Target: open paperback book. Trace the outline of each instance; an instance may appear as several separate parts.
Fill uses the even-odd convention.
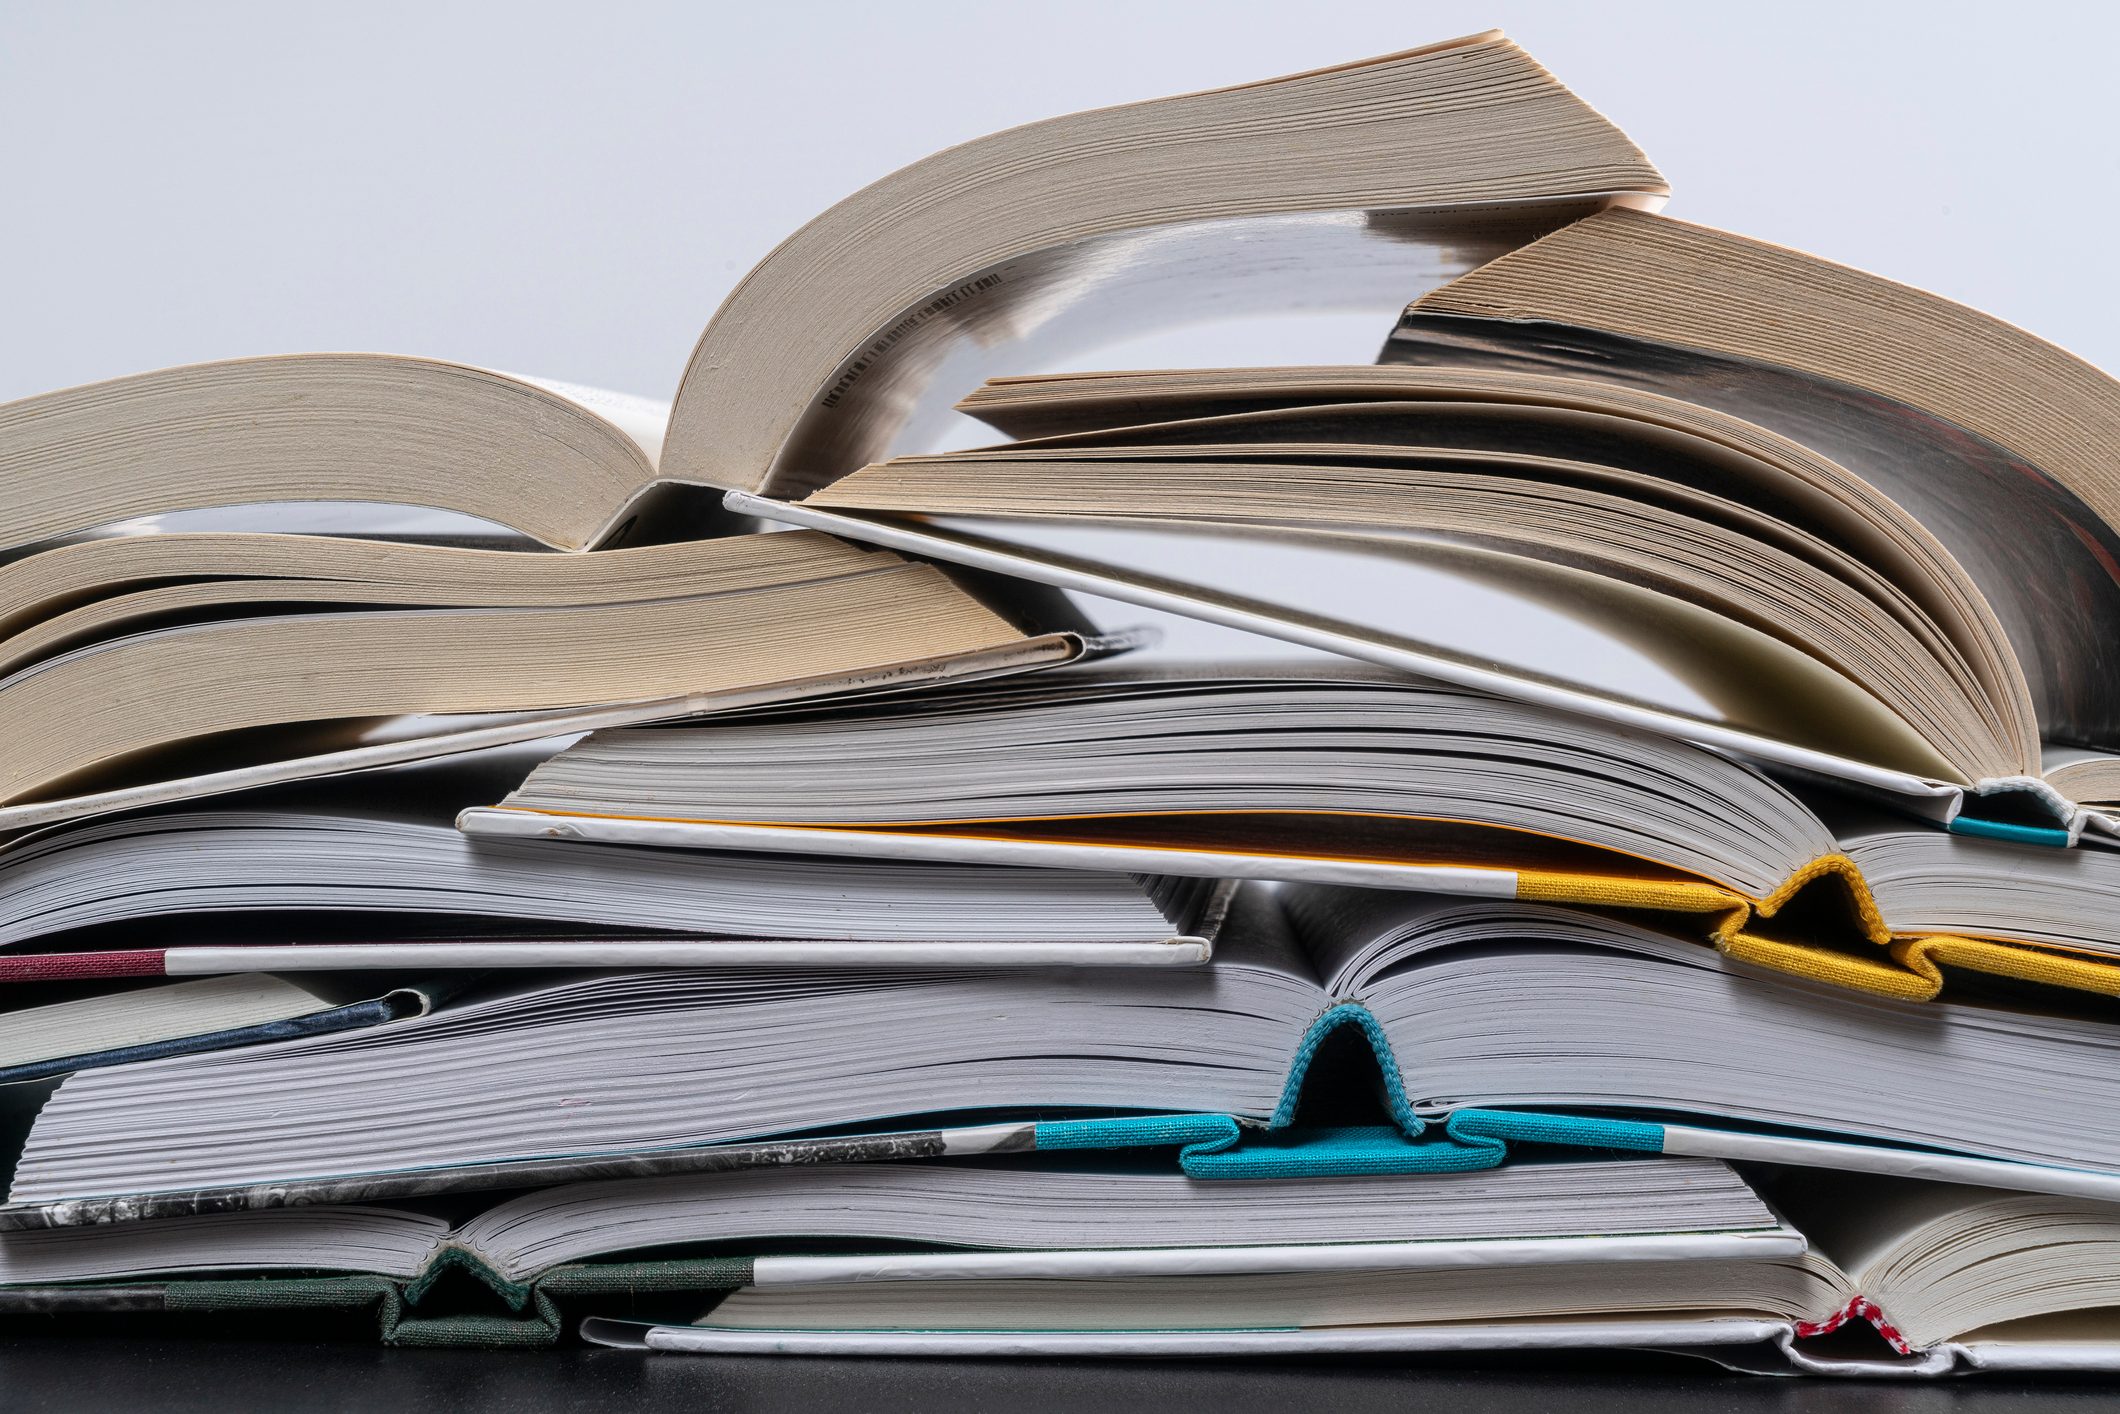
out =
[[[674,413],[643,400],[432,360],[337,353],[198,364],[57,392],[0,407],[0,546],[20,546],[188,507],[291,501],[409,504],[455,510],[567,551],[625,541],[668,515],[654,500],[674,485],[758,488],[774,464],[844,472],[882,453],[935,382],[951,397],[995,366],[1199,314],[1285,303],[1293,273],[1305,307],[1392,300],[1614,203],[1656,207],[1668,188],[1627,138],[1497,32],[1331,68],[1052,119],[972,140],[893,173],[823,212],[769,255],[732,293],[694,350]]]
[[[678,392],[660,462],[666,477],[752,491],[828,479],[932,434],[942,403],[991,373],[1032,368],[1077,349],[1183,321],[1289,308],[1394,306],[1426,286],[1600,208],[1662,206],[1668,186],[1626,137],[1497,31],[1282,78],[1056,118],[964,143],[882,178],[821,214],[772,251],[731,293],[698,342]]]
[[[1688,1351],[1736,1368],[1763,1372],[1898,1376],[2008,1369],[2120,1369],[2113,1261],[2120,1252],[2120,1208],[2104,1203],[1917,1182],[1822,1176],[1818,1183],[1767,1185],[1788,1226],[1715,1231],[1735,1217],[1715,1210],[1739,1195],[1700,1185],[1690,1239],[1611,1236],[1573,1241],[1406,1244],[1432,1260],[1376,1261],[1320,1248],[1284,1267],[1247,1266],[1227,1247],[1165,1252],[1161,1267],[1121,1264],[1096,1251],[1017,1255],[1012,1273],[972,1261],[959,1269],[828,1260],[760,1259],[748,1283],[690,1324],[660,1326],[592,1317],[583,1334],[600,1343],[703,1353],[942,1355],[1220,1356],[1621,1347]],[[1851,1323],[1872,1328],[1871,1350],[1817,1341]],[[1637,1226],[1668,1215],[1649,1182]],[[1359,1178],[1334,1185],[1335,1195],[1377,1182]],[[1772,1220],[1763,1202],[1749,1221]]]
[[[2120,833],[2120,690],[2104,640],[2120,604],[2120,493],[2091,448],[2120,417],[2120,384],[2021,331],[1930,295],[1787,251],[1639,212],[1610,211],[1569,226],[1421,298],[1391,337],[1387,367],[1190,370],[1020,378],[989,385],[961,406],[1026,441],[970,451],[896,457],[817,486],[788,484],[729,501],[744,511],[1266,633],[1461,684],[1588,712],[1863,786],[1951,824],[2045,828],[2056,842]],[[1261,541],[1308,543],[1509,588],[1642,653],[1681,684],[1570,678],[1452,623],[1415,593],[1391,597],[1389,612],[1320,603],[1253,564]],[[1165,540],[1112,535],[1115,526],[1189,531],[1186,569],[1174,570]]]
[[[1241,891],[1207,966],[870,972],[727,969],[536,979],[422,1019],[360,1033],[85,1072],[61,1082],[26,1124],[0,1226],[46,1226],[270,1204],[296,1191],[317,1202],[471,1188],[594,1174],[1075,1147],[1179,1146],[1181,1167],[1194,1176],[1235,1178],[1491,1168],[1523,1142],[1728,1156],[2120,1198],[2120,1142],[2103,1118],[2120,1097],[2111,1024],[2065,1013],[1873,998],[1735,964],[1708,947],[1619,917],[1541,905],[1290,885],[1291,931],[1273,893]],[[1302,1087],[1326,1044],[1367,1044],[1394,1127],[1327,1147],[1293,1141]]]
[[[353,969],[753,966],[918,966],[1187,965],[1207,959],[1231,889],[1212,880],[907,861],[661,851],[614,844],[560,853],[526,841],[472,840],[452,827],[454,813],[511,785],[554,745],[548,742],[255,791],[215,810],[181,806],[53,827],[0,844],[0,983],[105,977]]]
[[[1330,666],[1092,670],[841,708],[742,714],[684,727],[598,732],[544,762],[496,807],[465,810],[459,824],[474,835],[1331,882],[1670,911],[1736,957],[1903,998],[1936,995],[1949,967],[2110,993],[2120,990],[2120,932],[2112,924],[2120,855],[2035,849],[1834,810],[1834,827],[1784,786],[1728,757],[1648,732],[1352,666]]]
[[[1179,1273],[1424,1272],[1439,1278],[1468,1263],[1508,1265],[1798,1256],[1804,1246],[1725,1165],[1700,1159],[1559,1162],[1464,1174],[1213,1185],[1141,1166],[1056,1162],[836,1165],[579,1184],[513,1197],[453,1223],[429,1207],[310,1207],[0,1234],[0,1313],[270,1309],[283,1303],[375,1309],[387,1341],[509,1343],[558,1336],[561,1307],[610,1315],[616,1302],[678,1318],[698,1305],[697,1291],[892,1279],[1165,1276]],[[441,1278],[466,1274],[484,1299],[466,1299]]]
[[[1022,615],[1000,585],[955,586],[935,569],[810,538],[696,537],[742,527],[695,487],[757,487],[775,464],[846,470],[884,453],[937,385],[953,394],[988,370],[1197,314],[1280,302],[1297,270],[1306,304],[1388,301],[1615,203],[1660,204],[1663,181],[1625,137],[1497,33],[1320,71],[1050,120],[956,146],[859,191],[796,232],[741,283],[700,339],[674,411],[637,399],[425,358],[319,353],[222,361],[135,375],[0,405],[0,714],[11,744],[0,778],[0,830],[613,723],[695,714],[726,706],[1038,666],[1081,653],[1080,624]],[[287,506],[426,506],[483,529],[476,545],[272,533]],[[158,535],[156,519],[219,509],[232,531]]]
[[[0,564],[0,716],[10,743],[0,775],[0,833],[70,818],[593,728],[808,696],[885,689],[1065,662],[1103,644],[1051,599],[980,597],[936,569],[819,536],[743,536],[568,556],[318,536],[198,533],[85,539]]]

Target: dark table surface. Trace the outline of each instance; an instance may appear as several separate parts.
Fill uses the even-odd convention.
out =
[[[1803,1381],[1724,1375],[1698,1365],[1627,1358],[1486,1358],[1476,1363],[1075,1363],[691,1357],[590,1349],[520,1352],[423,1351],[359,1346],[145,1338],[26,1338],[0,1343],[0,1409],[165,1411],[332,1410],[638,1411],[903,1410],[1080,1410],[1108,1414],[1156,1405],[1226,1414],[1311,1410],[1474,1413],[1509,1410],[1626,1411],[1861,1411],[1865,1414],[1920,1414],[1933,1410],[2086,1410],[2120,1406],[2120,1385],[2080,1382],[1901,1382]]]

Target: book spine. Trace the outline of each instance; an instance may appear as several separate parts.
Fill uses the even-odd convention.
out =
[[[1141,1248],[1006,1250],[758,1257],[753,1263],[750,1285],[778,1287],[844,1283],[975,1279],[1106,1280],[1151,1277],[1342,1271],[1427,1270],[1633,1262],[1793,1260],[1805,1254],[1806,1240],[1793,1229],[1529,1238],[1451,1239]]]
[[[1773,1346],[1789,1337],[1789,1325],[1778,1321],[1722,1317],[1671,1319],[1470,1323],[1395,1326],[1181,1331],[851,1331],[749,1330],[700,1326],[660,1326],[591,1317],[580,1329],[584,1339],[594,1344],[707,1354],[835,1355],[840,1356],[1236,1357],[1581,1349],[1660,1349],[1686,1353],[1733,1346]]]
[[[907,968],[1104,966],[1181,967],[1202,965],[1211,959],[1211,945],[1199,939],[1175,938],[1158,942],[959,942],[705,939],[644,942],[615,939],[550,940],[534,942],[400,942],[237,945],[170,949],[165,960],[167,975],[390,969],[589,968],[634,969],[751,967],[844,969],[849,967]]]
[[[0,1205],[0,1232],[86,1226],[103,1223],[329,1204],[348,1204],[586,1181],[728,1171],[799,1164],[940,1158],[955,1152],[1001,1152],[1011,1147],[1002,1135],[989,1135],[982,1149],[952,1149],[949,1136],[957,1131],[932,1130],[889,1134],[758,1142],[623,1154],[534,1159],[446,1169],[415,1170],[353,1176],[299,1178],[255,1184]],[[1031,1125],[987,1127],[1021,1132],[1021,1149],[1032,1148]]]
[[[0,1316],[63,1315],[98,1313],[162,1312],[165,1308],[165,1287],[158,1283],[99,1284],[83,1283],[0,1286]]]
[[[160,949],[14,955],[0,955],[0,983],[20,983],[166,976],[166,950]]]
[[[424,1002],[414,992],[396,992],[387,997],[324,1010],[300,1017],[31,1062],[0,1069],[0,1085],[45,1079],[78,1071],[263,1044],[378,1025],[424,1009]]]
[[[825,1163],[863,1163],[1054,1150],[1165,1147],[1234,1142],[1239,1123],[1225,1114],[1127,1116],[1094,1120],[1026,1121],[878,1134],[771,1140],[627,1153],[544,1158],[452,1168],[280,1181],[250,1185],[0,1205],[0,1232],[82,1226],[108,1222],[406,1198],[611,1179],[639,1178]]]

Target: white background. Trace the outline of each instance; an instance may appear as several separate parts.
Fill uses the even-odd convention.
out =
[[[2014,320],[2108,367],[2120,367],[2115,272],[2120,6],[1920,3],[1239,3],[917,1],[889,4],[6,3],[0,18],[0,399],[180,361],[306,349],[381,349],[439,356],[668,397],[712,308],[745,269],[818,209],[899,165],[964,138],[1073,109],[1239,82],[1500,26],[1631,135],[1673,181],[1671,214],[1782,242],[1925,286]],[[1389,315],[1263,335],[1251,359],[1368,361]],[[1164,344],[1172,362],[1226,362],[1238,352],[1227,333]]]
[[[95,4],[0,0],[0,399],[200,358],[310,349],[376,349],[424,354],[667,397],[717,300],[776,241],[836,198],[947,144],[1058,112],[1267,77],[1500,26],[1629,133],[1673,182],[1671,214],[1782,242],[1928,287],[2020,323],[2108,367],[2120,367],[2114,272],[2117,6],[1923,3],[1303,3],[924,0],[891,4]],[[1084,366],[1369,361],[1395,309],[1173,334],[1078,361]],[[1530,635],[1529,661],[1598,678],[1602,656],[1572,626],[1501,610],[1477,596],[1431,604],[1492,634]]]

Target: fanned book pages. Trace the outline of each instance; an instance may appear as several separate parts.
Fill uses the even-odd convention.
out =
[[[1689,1245],[1616,1236],[1578,1240],[1574,1252],[1537,1240],[1487,1254],[1462,1247],[1449,1266],[1313,1261],[1270,1273],[1224,1263],[1225,1249],[1197,1248],[1162,1271],[1098,1270],[1096,1253],[1020,1254],[1018,1274],[894,1272],[759,1260],[750,1282],[686,1325],[590,1319],[584,1332],[598,1342],[666,1351],[850,1355],[1253,1355],[1640,1347],[1685,1351],[1741,1370],[1877,1376],[1942,1375],[1987,1369],[2120,1370],[2120,1325],[2113,1316],[2120,1224],[2112,1205],[1960,1187],[1835,1176],[1766,1186],[1790,1228],[1752,1230],[1746,1251],[1716,1237],[1708,1184],[1697,1190],[1700,1228]],[[1830,1339],[1849,1325],[1873,1332],[1869,1343]]]
[[[607,725],[811,695],[879,689],[1042,666],[1078,657],[1090,643],[1076,619],[1060,616],[1048,632],[1035,621],[1050,605],[995,609],[937,569],[818,536],[744,536],[567,556],[325,537],[230,533],[87,539],[0,564],[0,715],[10,733],[0,777],[0,830]]]
[[[2120,687],[2105,640],[2120,606],[2120,492],[2095,449],[2120,420],[2120,383],[2020,330],[1928,294],[1774,247],[1641,212],[1611,211],[1574,223],[1415,302],[1385,348],[1389,366],[1072,374],[998,381],[961,404],[1023,442],[872,464],[784,504],[732,496],[744,510],[1277,635],[1472,686],[1592,712],[1879,790],[1946,822],[1988,832],[2120,833]],[[1679,683],[1591,681],[1460,630],[1412,593],[1369,615],[1265,591],[1252,558],[1261,540],[1306,542],[1511,589],[1640,652]],[[1182,568],[1163,544],[1082,538],[1086,526],[1192,530]]]
[[[474,835],[1317,881],[1669,911],[1737,957],[1849,986],[1910,998],[1936,995],[1948,967],[2109,993],[2120,990],[2120,933],[2109,922],[2120,857],[1950,836],[1912,823],[1848,816],[1843,839],[1802,799],[1759,772],[1711,751],[1583,717],[1361,669],[1253,668],[1153,672],[1101,669],[834,710],[744,714],[695,725],[596,733],[543,763],[497,807],[464,811],[459,824]],[[2008,879],[2007,896],[1977,883]]]
[[[739,285],[698,342],[673,412],[643,400],[430,359],[364,354],[319,354],[195,364],[57,392],[0,406],[0,546],[17,547],[166,511],[272,502],[361,502],[439,507],[500,525],[553,548],[579,550],[665,530],[683,484],[770,489],[881,455],[935,386],[945,390],[932,413],[989,370],[1197,315],[1286,302],[1293,267],[1307,307],[1348,300],[1380,307],[1614,202],[1653,208],[1667,195],[1661,176],[1626,138],[1497,32],[1328,69],[1064,117],[969,141],[894,173],[827,210],[784,242]]]
[[[1733,1156],[1882,1172],[1975,1178],[1990,1185],[2108,1199],[2120,1194],[2120,1142],[2103,1119],[2120,1097],[2111,1024],[2058,1011],[1871,998],[1732,963],[1708,947],[1621,917],[1545,906],[1303,886],[1288,928],[1269,894],[1241,895],[1210,963],[1200,968],[840,972],[724,969],[533,979],[420,1019],[365,1032],[83,1072],[61,1082],[29,1123],[0,1218],[7,1227],[61,1225],[245,1206],[290,1186],[345,1202],[402,1173],[428,1191],[497,1186],[556,1158],[619,1166],[688,1156],[712,1167],[717,1146],[772,1150],[786,1136],[874,1133],[877,1149],[820,1151],[854,1159],[1062,1148],[1177,1146],[1186,1173],[1228,1179],[1478,1169],[1555,1144],[1702,1154],[1716,1135]],[[1296,1108],[1321,1047],[1340,1036],[1368,1042],[1395,1125],[1328,1146],[1304,1142]],[[950,1137],[935,1145],[890,1142],[909,1116],[935,1116]]]
[[[1041,666],[1082,652],[1081,624],[992,581],[973,594],[930,568],[806,539],[683,541],[739,528],[699,486],[765,489],[868,461],[986,370],[1197,314],[1286,299],[1289,270],[1302,269],[1304,301],[1385,304],[1613,203],[1660,204],[1664,182],[1625,137],[1496,33],[1320,71],[1042,122],[952,148],[858,192],[798,231],[741,284],[699,341],[676,406],[414,356],[324,353],[230,360],[143,373],[0,405],[0,711],[12,743],[0,781],[0,830],[621,722],[694,714],[727,705]],[[293,509],[423,507],[455,517],[457,544],[378,544],[374,536],[274,535]],[[158,521],[216,510],[233,533],[160,534]]]
[[[1701,1159],[1565,1162],[1463,1174],[1383,1177],[1350,1184],[1277,1179],[1226,1187],[1110,1162],[1088,1165],[854,1164],[570,1185],[508,1199],[453,1224],[421,1208],[318,1206],[0,1234],[0,1311],[267,1310],[296,1304],[374,1309],[386,1340],[420,1344],[452,1333],[467,1343],[514,1344],[559,1338],[564,1313],[607,1314],[617,1298],[680,1318],[712,1291],[912,1277],[938,1279],[1392,1270],[1438,1272],[1460,1265],[1795,1257],[1804,1245],[1727,1166]]]
[[[1625,137],[1501,34],[1492,32],[1387,56],[1230,88],[1060,117],[968,142],[918,162],[850,196],[790,236],[734,289],[700,339],[677,395],[660,463],[667,478],[792,495],[924,436],[957,393],[988,374],[1034,367],[1072,349],[1187,320],[1288,307],[1385,306],[1588,212],[1619,204],[1655,209],[1668,193],[1661,176]]]
[[[1871,1376],[2120,1367],[2120,672],[2106,639],[2120,618],[2120,384],[2025,333],[1917,290],[1659,215],[1665,183],[1627,138],[1497,32],[1325,69],[1052,119],[963,143],[880,179],[798,229],[740,282],[701,335],[670,405],[429,358],[330,352],[191,364],[0,404],[0,1317],[194,1315],[251,1335],[331,1317],[399,1345],[609,1345],[715,1353],[1197,1356],[1624,1348],[1692,1352],[1734,1369]],[[1339,306],[1398,318],[1376,366],[1039,373],[1100,344],[1198,319]],[[1299,663],[1102,662],[1153,635],[1097,630],[1070,592],[1171,612],[1314,651]],[[955,408],[1014,441],[941,452]]]
[[[107,977],[355,969],[713,966],[916,966],[1187,965],[1207,958],[1232,886],[1209,880],[939,863],[659,851],[620,845],[558,853],[529,842],[471,840],[453,827],[454,813],[511,785],[554,745],[506,748],[249,793],[214,809],[180,806],[51,828],[0,845],[0,983]]]
[[[277,503],[345,503],[423,507],[446,511],[557,549],[580,550],[639,537],[641,514],[671,511],[643,498],[653,482],[668,408],[653,401],[425,358],[370,353],[312,353],[206,362],[134,375],[0,404],[0,482],[11,490],[0,519],[0,547],[15,550],[174,512]]]

